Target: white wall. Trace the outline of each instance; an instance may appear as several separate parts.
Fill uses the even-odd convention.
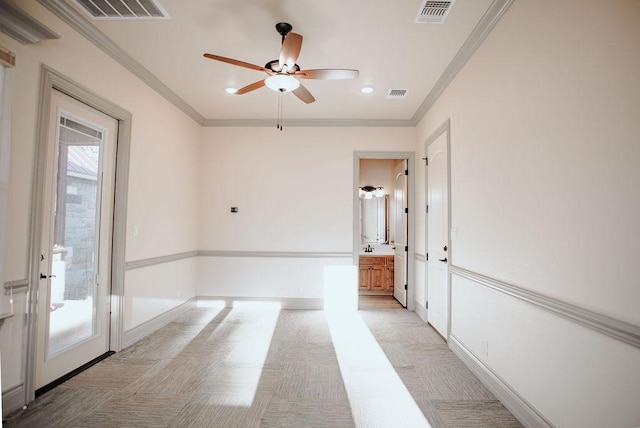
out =
[[[640,230],[640,145],[637,140],[640,133],[640,4],[635,1],[602,2],[577,0],[558,2],[548,0],[540,2],[515,1],[497,26],[418,126],[417,157],[424,156],[424,142],[446,120],[451,118],[451,175],[452,227],[458,228],[458,239],[452,242],[451,257],[453,265],[595,312],[639,326]],[[635,426],[640,424],[637,402],[640,397],[640,351],[590,330],[504,295],[495,296],[480,284],[454,276],[452,286],[452,335],[474,354],[481,355],[480,338],[489,339],[489,357],[483,361],[551,422],[559,426]],[[424,165],[418,171],[418,195],[424,197]],[[418,248],[424,249],[424,230],[417,230]]]
[[[360,187],[366,186],[383,187],[384,193],[393,196],[393,189],[394,183],[393,170],[395,165],[398,161],[394,159],[360,159],[360,178],[359,183]]]
[[[41,65],[45,64],[98,95],[132,113],[131,150],[128,199],[126,261],[132,261],[197,250],[197,155],[200,126],[99,50],[35,2],[22,5],[38,19],[62,37],[57,40],[46,41],[33,45],[21,45],[0,32],[0,44],[17,54],[15,81],[15,94],[12,136],[8,223],[6,240],[7,250],[5,281],[27,279],[31,198],[37,115],[39,103]],[[167,308],[195,296],[195,280],[196,264],[194,260],[190,273],[179,283],[170,275],[137,275],[147,269],[127,273],[125,288],[125,325],[130,327]],[[16,316],[7,321],[0,332],[0,349],[2,353],[2,390],[6,391],[22,384],[24,374],[22,368],[26,303],[23,294],[15,297]],[[140,297],[144,298],[149,309],[141,315],[133,315],[130,304]],[[138,224],[140,233],[135,239],[132,235],[132,224]],[[176,298],[176,288],[182,288],[181,296]],[[172,301],[167,304],[166,296],[171,296]],[[5,412],[13,410],[5,407]]]
[[[218,251],[308,253],[344,253],[342,258],[311,257],[307,259],[284,257],[267,257],[255,264],[244,258],[233,263],[223,263],[215,257],[201,257],[201,270],[198,295],[257,296],[265,293],[281,297],[322,297],[322,276],[324,266],[351,264],[353,247],[353,200],[358,182],[354,183],[354,151],[412,151],[416,133],[414,128],[302,128],[290,127],[281,132],[270,128],[204,128],[200,152],[200,178],[203,188],[200,200],[200,251]],[[313,264],[304,282],[296,272],[302,272]],[[243,282],[230,286],[228,278],[244,278]],[[229,213],[232,206],[240,208],[237,214]],[[273,283],[267,292],[260,284]]]

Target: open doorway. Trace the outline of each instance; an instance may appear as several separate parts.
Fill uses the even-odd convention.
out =
[[[358,267],[359,294],[362,308],[373,309],[381,309],[397,307],[413,310],[413,261],[410,255],[413,247],[412,240],[413,221],[411,212],[413,185],[412,181],[413,157],[411,153],[356,153],[354,163],[354,262]]]

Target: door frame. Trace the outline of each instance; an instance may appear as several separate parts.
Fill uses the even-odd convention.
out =
[[[447,295],[447,307],[445,308],[447,312],[447,337],[444,339],[447,340],[451,332],[451,283],[452,277],[450,268],[453,263],[453,253],[454,247],[451,237],[452,218],[451,175],[451,138],[450,119],[447,119],[444,123],[437,128],[426,140],[424,146],[424,156],[427,157],[428,149],[429,145],[436,141],[442,135],[446,132],[447,136],[446,140],[447,160],[447,189],[448,195],[447,212],[449,232],[447,230],[448,244],[448,252]],[[424,227],[425,233],[425,252],[428,258],[428,214],[426,214]],[[425,168],[425,204],[428,203],[429,186],[428,177],[428,164]],[[425,283],[426,285],[425,294],[428,298],[428,279],[429,269],[428,260],[425,263]]]
[[[123,318],[125,262],[126,216],[132,115],[126,110],[95,94],[83,86],[69,79],[46,65],[41,66],[41,82],[36,131],[36,144],[34,156],[34,170],[31,199],[31,210],[29,232],[29,262],[27,298],[27,315],[25,373],[25,403],[33,401],[35,397],[38,316],[37,295],[40,278],[40,265],[41,239],[43,224],[45,176],[50,115],[51,92],[55,89],[117,120],[118,124],[113,216],[111,270],[111,308],[109,336],[111,350],[118,351],[122,349],[124,327]]]
[[[354,172],[352,189],[353,195],[353,263],[357,268],[359,261],[360,233],[359,202],[359,191],[360,159],[376,159],[407,160],[408,176],[408,184],[409,190],[407,195],[409,208],[408,221],[407,244],[409,248],[407,255],[408,264],[407,269],[407,305],[406,309],[410,311],[415,311],[415,279],[414,264],[415,242],[414,236],[415,228],[414,224],[415,214],[415,154],[412,152],[354,152]]]

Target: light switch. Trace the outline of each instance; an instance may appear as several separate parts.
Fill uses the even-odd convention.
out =
[[[133,236],[136,237],[138,236],[139,232],[139,227],[138,225],[134,225],[133,228]]]

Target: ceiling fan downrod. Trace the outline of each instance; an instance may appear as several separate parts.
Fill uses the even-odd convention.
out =
[[[288,33],[292,30],[292,25],[289,24],[284,22],[280,22],[275,25],[275,27],[277,31],[282,37],[282,43],[284,43],[285,38]]]

